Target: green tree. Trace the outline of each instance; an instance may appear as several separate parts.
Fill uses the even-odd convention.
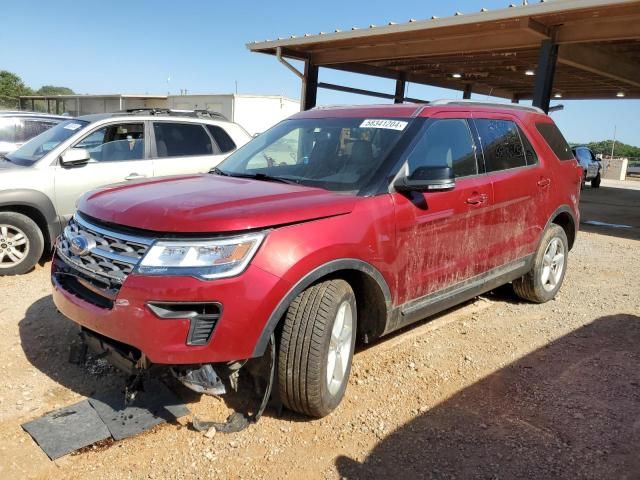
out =
[[[49,85],[45,85],[36,91],[36,95],[71,95],[75,93],[71,88],[65,87]]]
[[[9,108],[18,108],[18,97],[22,95],[29,95],[34,93],[28,86],[26,86],[20,77],[13,73],[5,70],[0,70],[0,107]]]

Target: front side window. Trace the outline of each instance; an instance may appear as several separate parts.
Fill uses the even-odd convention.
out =
[[[211,139],[201,124],[182,123],[154,122],[154,128],[157,156],[161,158],[184,156],[207,155],[212,155],[214,151]]]
[[[456,177],[462,177],[474,175],[478,173],[474,142],[466,120],[460,119],[443,119],[434,121],[429,127],[409,155],[408,160],[409,175],[413,174],[416,168],[426,166],[430,167],[447,166],[452,168]]]
[[[482,144],[485,162],[485,167],[487,172],[492,172],[527,166],[527,161],[523,145],[518,127],[513,121],[494,119],[474,119]]]
[[[337,191],[357,193],[375,176],[392,149],[409,126],[408,119],[328,118],[286,120],[260,135],[232,154],[218,166],[217,173],[224,175],[294,183]]]
[[[33,164],[73,135],[78,133],[88,126],[89,122],[82,120],[75,119],[73,120],[65,121],[51,128],[31,139],[18,149],[10,154],[6,155],[6,158],[15,163],[26,166]]]
[[[591,153],[588,149],[584,148],[578,148],[576,151],[576,155],[578,159],[581,164],[587,165],[592,162],[592,158]]]
[[[100,162],[104,162],[138,160],[144,159],[144,123],[123,123],[121,124],[114,124],[103,127],[93,132],[74,145],[74,147],[87,149],[92,160]]]

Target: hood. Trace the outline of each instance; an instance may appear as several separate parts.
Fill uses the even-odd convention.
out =
[[[8,170],[14,170],[14,171],[21,168],[25,168],[18,165],[8,161],[2,158],[0,158],[0,172],[2,172]]]
[[[185,177],[171,177],[140,183],[114,186],[85,194],[79,201],[79,211],[102,221],[151,231],[172,233],[227,232],[276,226],[349,213],[358,200],[357,196],[340,194],[316,188],[273,182],[209,175],[198,175]]]

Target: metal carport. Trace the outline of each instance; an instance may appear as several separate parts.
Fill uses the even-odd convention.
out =
[[[398,103],[417,100],[404,97],[406,82],[435,86],[464,92],[462,98],[469,98],[474,93],[506,98],[513,101],[532,100],[534,105],[548,111],[551,97],[575,99],[640,98],[640,0],[555,0],[489,11],[423,20],[411,20],[405,23],[357,29],[252,43],[246,46],[252,51],[278,56],[288,67],[298,73],[302,80],[301,108],[306,110],[315,107],[318,87],[391,99]],[[396,79],[395,93],[373,92],[352,87],[318,82],[319,67]],[[298,72],[285,59],[304,60],[304,73]]]

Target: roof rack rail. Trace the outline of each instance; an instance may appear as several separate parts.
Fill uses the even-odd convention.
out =
[[[189,117],[208,118],[229,121],[225,115],[215,111],[204,109],[185,110],[177,109],[142,107],[141,107],[139,108],[132,108],[116,112],[116,113],[127,114],[138,114],[159,115],[176,116]]]
[[[495,107],[535,112],[544,114],[543,110],[534,106],[526,106],[517,104],[486,101],[451,99],[440,99],[438,100],[430,101],[428,105],[471,105]]]

